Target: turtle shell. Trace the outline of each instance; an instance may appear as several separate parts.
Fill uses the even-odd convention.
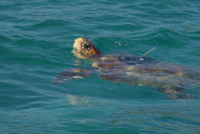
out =
[[[102,54],[92,42],[87,39],[83,38],[79,38],[75,40],[72,52],[79,58],[89,59],[95,61],[92,65],[93,67],[89,69],[78,69],[66,70],[61,73],[61,75],[55,77],[54,84],[59,84],[65,80],[72,80],[91,76],[91,72],[95,72],[101,79],[116,82],[122,82],[133,85],[146,86],[150,87],[154,87],[160,91],[168,95],[170,99],[183,99],[181,98],[188,99],[195,98],[197,95],[190,94],[182,91],[185,89],[199,85],[200,79],[200,74],[199,70],[194,70],[196,69],[181,66],[169,63],[166,63],[150,59],[143,57],[126,54]]]

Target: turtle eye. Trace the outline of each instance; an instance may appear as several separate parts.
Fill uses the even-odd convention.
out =
[[[90,51],[91,47],[91,45],[87,43],[84,43],[83,46],[83,48],[89,51]]]

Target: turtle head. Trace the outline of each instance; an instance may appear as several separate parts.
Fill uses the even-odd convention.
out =
[[[77,55],[81,55],[82,57],[85,56],[92,56],[99,55],[101,53],[92,42],[85,38],[79,38],[75,39],[75,41],[73,45],[73,53]]]

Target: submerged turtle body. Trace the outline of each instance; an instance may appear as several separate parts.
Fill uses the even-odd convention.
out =
[[[127,83],[127,84],[144,86],[153,87],[157,88],[160,92],[166,93],[170,99],[191,98],[195,98],[196,95],[189,94],[181,91],[192,86],[199,85],[200,79],[200,74],[197,69],[195,71],[188,68],[177,65],[151,60],[147,58],[125,54],[102,54],[97,48],[94,44],[87,39],[83,38],[79,38],[75,40],[72,52],[79,58],[89,59],[94,60],[93,67],[89,69],[84,69],[78,68],[65,70],[61,72],[61,75],[55,77],[54,82],[55,85],[59,84],[63,81],[72,80],[74,79],[87,77],[91,76],[91,72],[96,72],[100,78],[110,81],[121,82]]]

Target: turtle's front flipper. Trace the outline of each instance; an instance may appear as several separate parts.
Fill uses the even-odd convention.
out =
[[[55,76],[54,80],[53,85],[59,85],[64,81],[68,81],[76,79],[78,79],[91,76],[91,69],[84,69],[80,68],[77,68],[73,69],[68,69],[61,72],[61,75]]]

